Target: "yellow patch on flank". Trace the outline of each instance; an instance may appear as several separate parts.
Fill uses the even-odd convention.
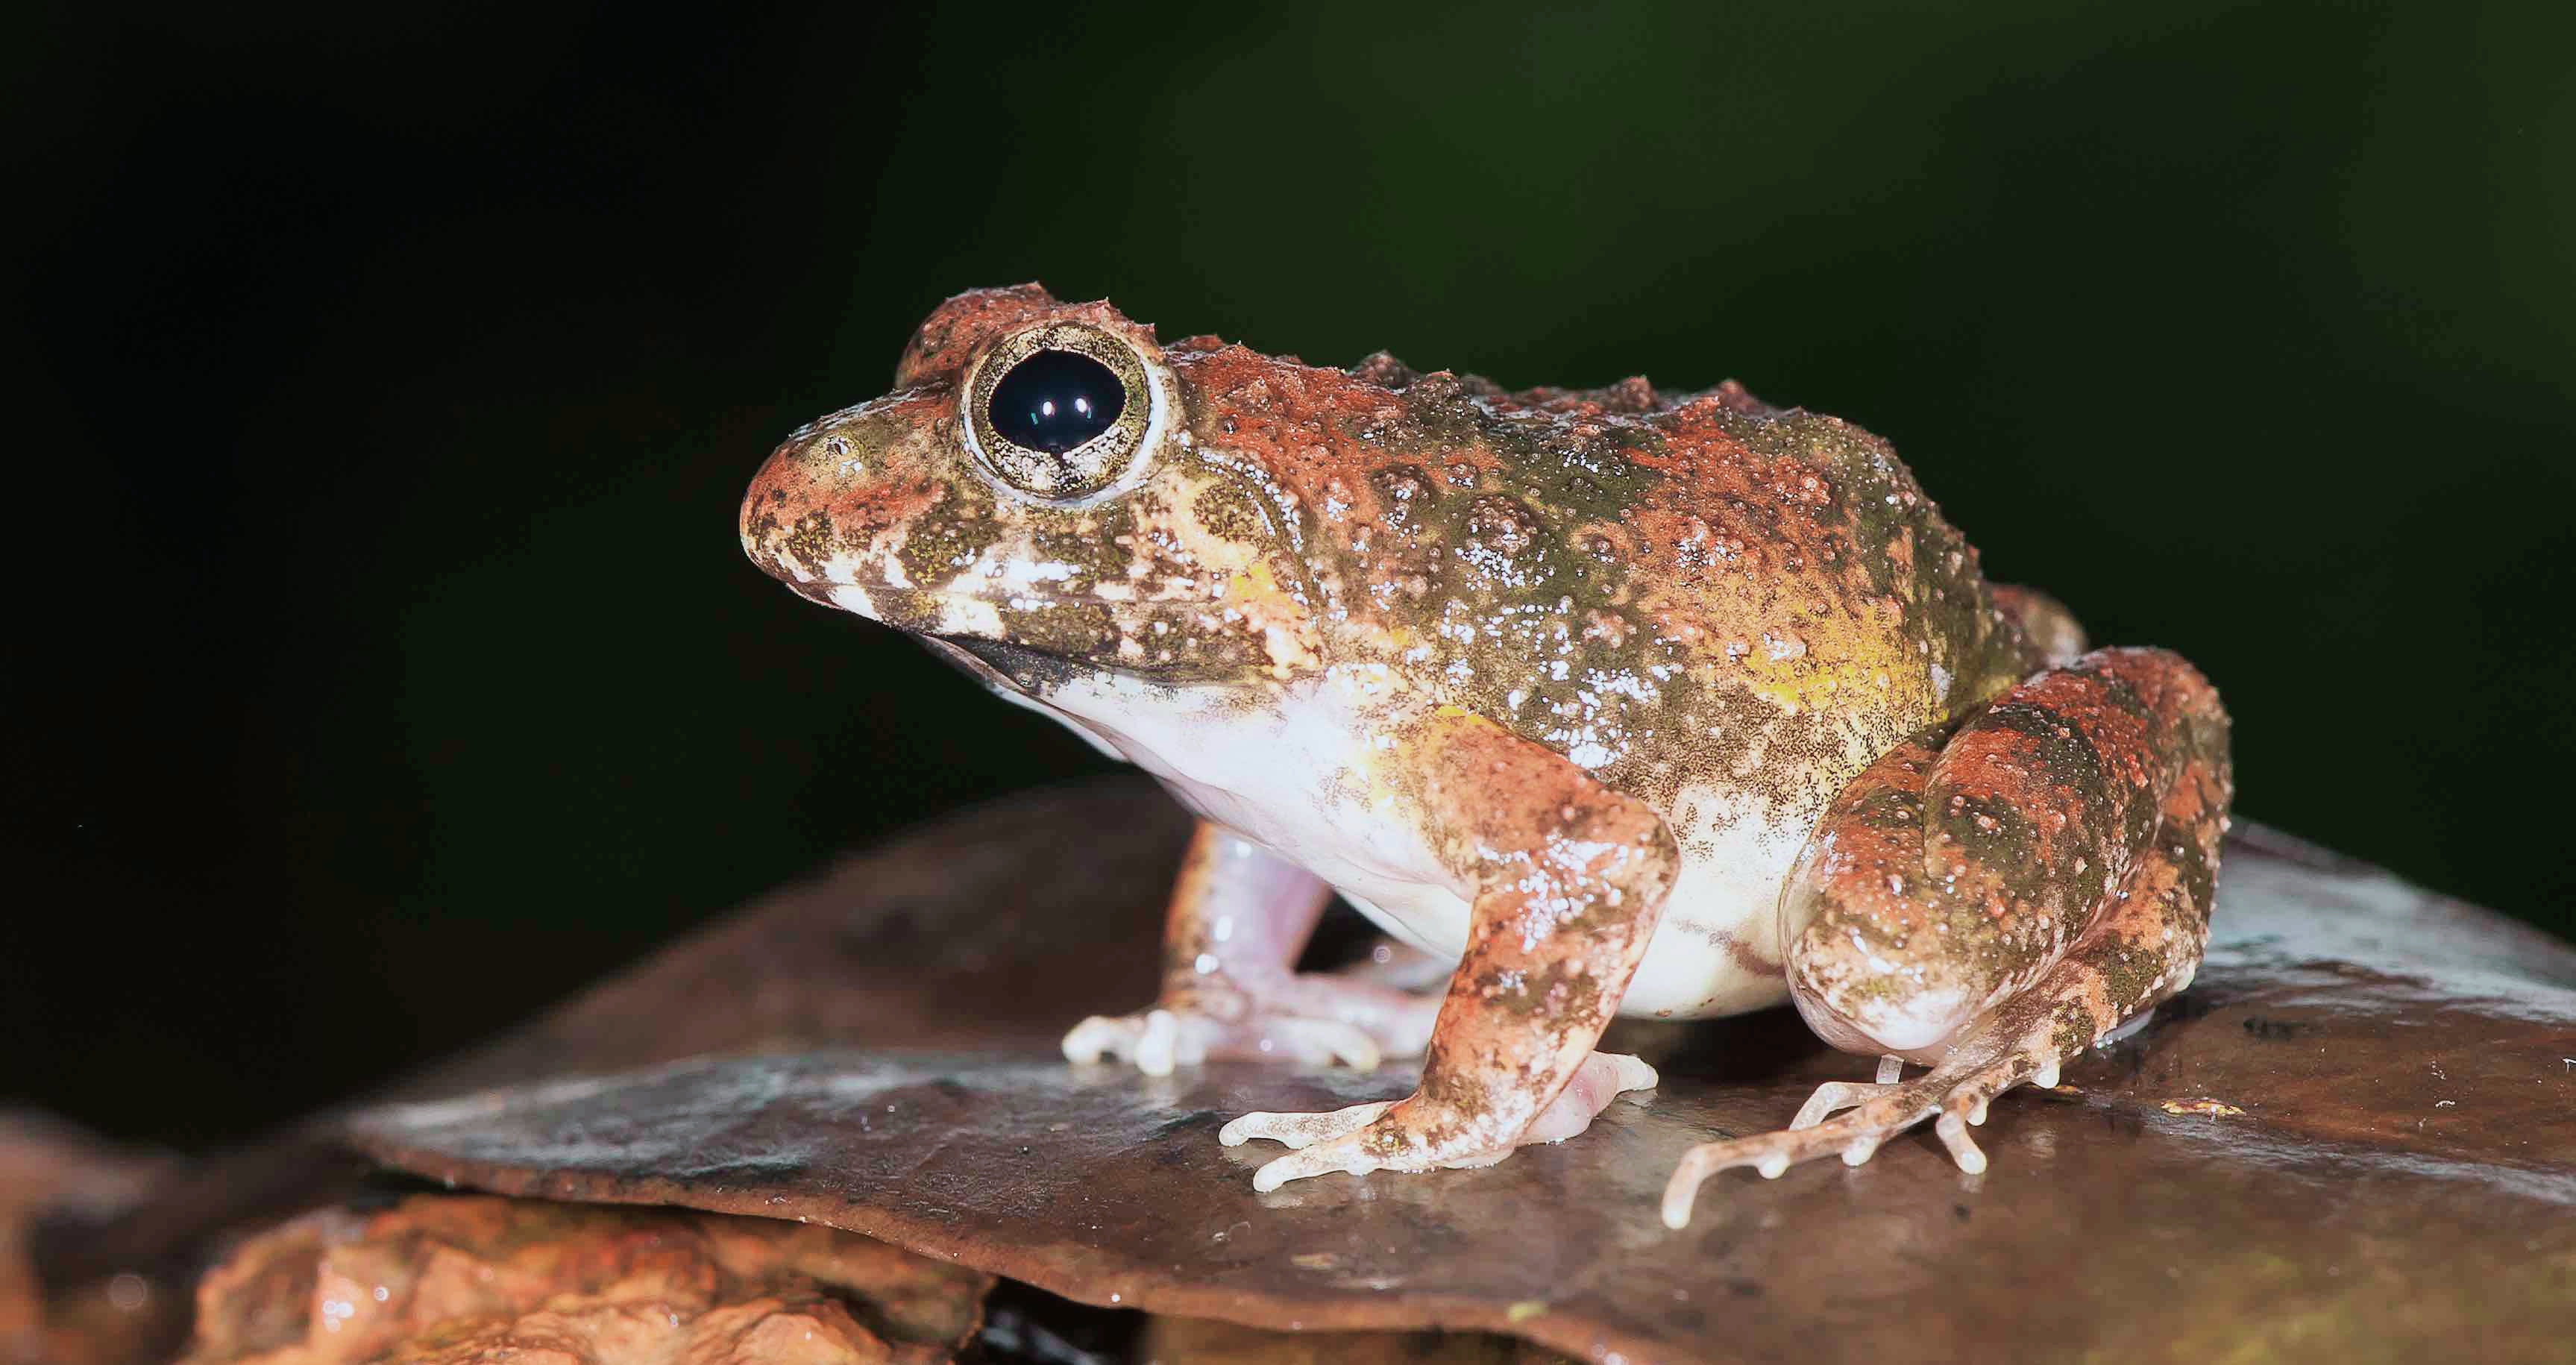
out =
[[[1839,694],[1851,689],[1865,689],[1901,711],[1928,711],[1935,702],[1928,664],[1904,648],[1899,638],[1849,630],[1840,622],[1800,622],[1783,634],[1765,633],[1756,637],[1738,665],[1751,676],[1751,690],[1792,714],[1833,708]]]

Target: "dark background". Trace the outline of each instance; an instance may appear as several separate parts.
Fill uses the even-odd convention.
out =
[[[742,23],[648,21],[615,5],[426,19],[357,7],[298,22],[233,8],[156,21],[62,14],[13,28],[1,123],[12,479],[0,941],[0,1093],[123,1134],[196,1144],[236,1137],[471,1041],[848,846],[981,797],[1099,765],[1070,735],[990,699],[886,631],[793,599],[742,560],[731,527],[740,486],[772,442],[805,419],[879,393],[910,327],[947,293],[1034,278],[1164,325],[1339,364],[1378,349],[1519,384],[1743,379],[1764,397],[1844,414],[1891,438],[2002,578],[2047,585],[2107,641],[2176,646],[2218,680],[2237,714],[2242,811],[2558,930],[2574,928],[2565,774],[2576,760],[2568,520],[2576,485],[2576,37],[2563,7],[2039,3],[1406,14],[1385,3],[1131,15],[1087,7],[866,16],[854,5]]]

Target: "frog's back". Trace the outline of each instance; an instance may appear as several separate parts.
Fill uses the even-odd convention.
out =
[[[1318,592],[1347,635],[1442,697],[1565,754],[1607,783],[1667,808],[1692,781],[1719,775],[1755,787],[1768,778],[1831,789],[1904,736],[1972,709],[2028,670],[2028,646],[1996,609],[1974,555],[1884,441],[1841,419],[1763,404],[1733,382],[1698,394],[1663,395],[1640,377],[1604,389],[1507,392],[1474,376],[1420,375],[1381,355],[1349,371],[1303,372],[1360,394],[1286,394],[1273,371],[1263,393],[1293,430],[1301,416],[1329,456],[1275,460],[1272,469],[1308,475],[1300,500],[1318,520],[1305,538]]]
[[[1257,394],[1267,430],[1301,433],[1313,454],[1276,459],[1306,511],[1305,557],[1329,618],[1342,624],[1341,656],[1382,659],[1446,704],[1482,714],[1665,813],[1685,864],[1626,1008],[1635,1013],[1698,1016],[1753,1008],[1782,999],[1774,908],[1779,886],[1827,803],[1854,774],[1907,736],[1973,710],[2028,670],[2029,647],[1998,611],[1970,549],[1883,441],[1840,419],[1762,404],[1733,383],[1692,395],[1663,395],[1639,378],[1603,389],[1506,391],[1473,377],[1416,374],[1380,356],[1349,371],[1267,372]]]

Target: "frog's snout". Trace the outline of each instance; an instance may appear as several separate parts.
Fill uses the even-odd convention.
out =
[[[736,526],[745,555],[762,570],[810,601],[906,629],[929,630],[941,620],[939,595],[914,578],[929,562],[914,550],[953,482],[926,440],[937,431],[927,422],[894,419],[920,417],[908,395],[851,409],[792,434],[769,454],[746,488]]]
[[[738,539],[747,557],[765,572],[791,586],[809,585],[820,580],[821,564],[814,562],[811,530],[818,512],[809,506],[808,481],[794,476],[805,457],[806,436],[801,432],[771,451],[755,474],[739,507],[737,522]],[[800,547],[797,527],[801,524],[809,528]]]
[[[871,475],[871,462],[848,436],[826,427],[801,431],[774,448],[752,479],[739,509],[737,528],[742,549],[756,566],[806,597],[837,605],[833,588],[871,580],[876,542],[915,510],[898,482]]]
[[[764,570],[799,590],[870,581],[883,556],[880,549],[904,527],[917,523],[937,505],[955,475],[947,429],[953,426],[948,390],[923,385],[846,409],[795,431],[770,452],[749,483],[739,512],[738,530],[746,554]]]

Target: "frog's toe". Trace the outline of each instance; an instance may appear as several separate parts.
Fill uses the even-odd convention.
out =
[[[1480,1167],[1498,1163],[1511,1153],[1509,1148],[1459,1153],[1444,1156],[1392,1159],[1375,1150],[1356,1132],[1309,1146],[1270,1161],[1255,1171],[1253,1183],[1256,1192],[1269,1193],[1294,1180],[1319,1175],[1338,1173],[1362,1175],[1381,1170],[1409,1172]]]
[[[1293,1180],[1333,1173],[1362,1175],[1381,1170],[1409,1172],[1480,1167],[1502,1161],[1512,1147],[1488,1148],[1461,1141],[1428,1141],[1408,1124],[1393,1102],[1379,1102],[1322,1114],[1250,1114],[1236,1120],[1220,1133],[1220,1140],[1232,1146],[1253,1136],[1274,1138],[1297,1149],[1262,1165],[1254,1174],[1254,1190],[1268,1194]]]
[[[1246,1020],[1218,1020],[1192,1010],[1157,1009],[1126,1016],[1096,1016],[1086,1019],[1065,1034],[1060,1046],[1068,1061],[1094,1064],[1106,1056],[1128,1062],[1147,1075],[1169,1076],[1177,1066],[1198,1064],[1212,1057],[1273,1060],[1308,1066],[1344,1065],[1358,1070],[1374,1070],[1385,1056],[1377,1040],[1364,1028],[1341,1020],[1287,1016],[1261,1016]]]
[[[1788,1125],[1790,1131],[1814,1127],[1832,1114],[1854,1107],[1895,1090],[1903,1072],[1904,1062],[1900,1056],[1887,1055],[1880,1057],[1874,1082],[1828,1082],[1818,1086]]]
[[[1277,1141],[1290,1148],[1303,1149],[1359,1130],[1388,1110],[1394,1101],[1379,1101],[1321,1113],[1254,1112],[1240,1116],[1222,1128],[1218,1137],[1222,1145],[1232,1147],[1254,1139]]]
[[[1330,1173],[1367,1174],[1382,1168],[1382,1161],[1357,1143],[1342,1139],[1330,1139],[1292,1152],[1263,1164],[1254,1174],[1253,1185],[1256,1192],[1269,1193],[1294,1180]]]
[[[1596,1052],[1587,1057],[1568,1084],[1519,1137],[1515,1145],[1560,1142],[1582,1133],[1611,1100],[1621,1093],[1654,1089],[1660,1082],[1655,1068],[1637,1056]]]
[[[1815,1127],[1832,1114],[1855,1107],[1897,1088],[1893,1083],[1829,1082],[1819,1086],[1789,1123],[1788,1128],[1793,1131]]]
[[[1837,1152],[1849,1166],[1865,1163],[1885,1138],[1928,1115],[1929,1111],[1907,1117],[1885,1111],[1895,1097],[1881,1096],[1863,1103],[1857,1113],[1814,1122],[1807,1126],[1695,1146],[1685,1153],[1668,1182],[1660,1210],[1666,1226],[1677,1229],[1687,1226],[1699,1187],[1707,1178],[1726,1169],[1749,1165],[1765,1178],[1778,1178],[1794,1163]]]
[[[1283,1047],[1292,1058],[1304,1065],[1339,1064],[1360,1071],[1375,1070],[1385,1058],[1377,1039],[1357,1025],[1337,1020],[1289,1018],[1272,1021],[1263,1038],[1254,1043],[1255,1050],[1266,1056]]]
[[[1198,1029],[1184,1029],[1181,1018],[1171,1011],[1158,1009],[1122,1017],[1094,1016],[1084,1020],[1066,1033],[1060,1047],[1068,1061],[1088,1064],[1109,1057],[1131,1063],[1147,1075],[1168,1075],[1180,1064],[1193,1064],[1204,1059],[1204,1041]]]

